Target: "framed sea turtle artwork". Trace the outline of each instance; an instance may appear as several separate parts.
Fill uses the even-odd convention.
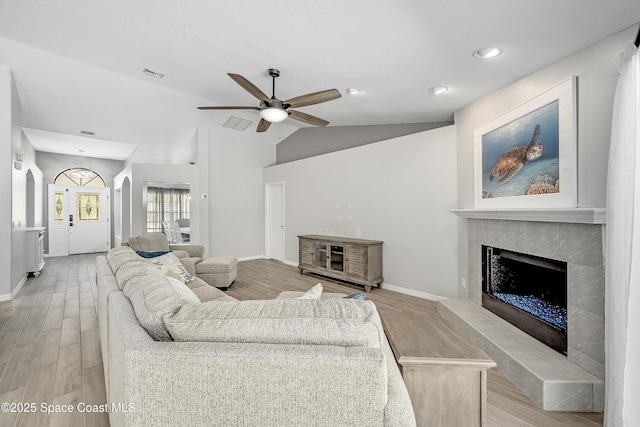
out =
[[[574,208],[577,204],[577,148],[576,77],[571,76],[548,90],[479,127],[474,130],[475,166],[475,209],[501,209]]]

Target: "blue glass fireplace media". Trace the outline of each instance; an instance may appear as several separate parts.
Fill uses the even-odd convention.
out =
[[[567,327],[567,309],[550,303],[543,299],[530,295],[526,296],[494,292],[493,295],[497,298],[506,303],[512,305],[561,329],[566,331]]]
[[[565,262],[558,261],[482,245],[483,267],[483,286],[482,305],[486,308],[557,351],[566,354],[567,348],[567,270]]]

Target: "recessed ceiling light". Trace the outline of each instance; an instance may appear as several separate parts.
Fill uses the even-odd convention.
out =
[[[146,74],[157,78],[163,78],[164,76],[164,74],[146,68],[142,71]]]
[[[347,88],[346,91],[347,93],[352,95],[357,94],[358,94],[362,91],[360,89],[351,87],[349,88]]]
[[[503,49],[492,47],[488,48],[482,48],[478,49],[473,52],[473,56],[480,59],[487,59],[495,57],[501,54]]]
[[[445,86],[436,86],[431,88],[430,87],[430,91],[437,95],[441,94],[447,91],[448,91],[449,88]]]

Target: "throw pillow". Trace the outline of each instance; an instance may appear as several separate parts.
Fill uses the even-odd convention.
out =
[[[148,261],[159,268],[164,275],[181,281],[186,284],[191,282],[195,279],[173,253],[170,252],[154,258],[149,258]]]
[[[296,298],[297,299],[320,299],[322,295],[323,289],[323,285],[320,283],[318,283],[315,285],[301,296]]]
[[[144,258],[154,258],[168,253],[168,251],[136,251],[136,253],[140,256]]]
[[[343,299],[360,300],[362,301],[365,300],[365,294],[361,293],[354,293],[343,297]]]
[[[128,241],[128,245],[135,251],[168,251],[170,250],[168,241],[167,236],[162,233],[150,233],[145,235],[137,236],[131,236]]]

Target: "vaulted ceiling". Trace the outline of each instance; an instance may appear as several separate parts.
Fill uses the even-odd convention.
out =
[[[412,123],[452,120],[454,110],[639,21],[639,0],[452,1],[448,0],[322,0],[219,1],[85,0],[6,0],[0,1],[0,63],[11,67],[22,102],[22,122],[41,151],[55,151],[66,141],[49,133],[75,136],[77,143],[86,146],[86,156],[92,156],[90,148],[111,141],[137,148],[136,161],[151,163],[186,163],[196,160],[195,132],[200,125],[215,129],[216,137],[225,138],[225,132],[239,132],[220,127],[232,115],[253,121],[243,136],[275,144],[305,124],[289,119],[260,134],[254,131],[260,115],[255,111],[198,111],[197,105],[257,105],[258,101],[227,76],[228,72],[241,74],[271,96],[271,81],[266,69],[279,68],[276,93],[281,100],[331,87],[341,91],[343,98],[299,110],[328,120],[331,126]],[[471,56],[475,49],[494,46],[501,48],[504,54],[486,61]],[[429,91],[433,86],[447,86],[450,90],[438,96]],[[165,74],[161,79],[142,73],[145,68]],[[360,94],[347,95],[346,88],[360,88]],[[94,132],[95,136],[82,135],[81,130]]]

